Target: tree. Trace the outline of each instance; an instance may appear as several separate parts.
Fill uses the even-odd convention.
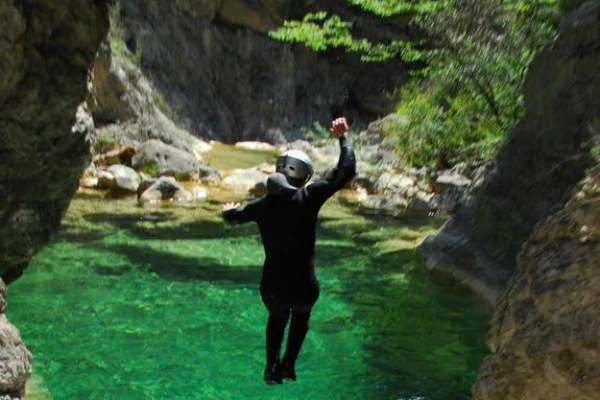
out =
[[[492,157],[498,145],[522,114],[522,88],[527,67],[536,52],[553,37],[561,6],[558,0],[441,0],[437,1],[365,0],[345,0],[353,5],[385,18],[401,14],[408,16],[414,31],[422,34],[407,40],[393,40],[383,43],[356,36],[353,32],[351,23],[338,16],[320,12],[306,15],[302,21],[289,21],[271,35],[279,40],[302,43],[315,51],[324,51],[332,47],[360,53],[364,62],[376,62],[398,56],[408,63],[420,65],[413,82],[405,87],[396,111],[402,116],[400,125],[390,127],[389,135],[397,137],[399,154],[407,163],[416,163],[442,167],[467,159]]]

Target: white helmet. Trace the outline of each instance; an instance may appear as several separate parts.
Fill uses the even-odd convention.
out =
[[[289,150],[278,156],[276,163],[276,171],[283,174],[291,185],[298,187],[302,186],[313,176],[313,168],[312,163],[307,154],[299,150]]]

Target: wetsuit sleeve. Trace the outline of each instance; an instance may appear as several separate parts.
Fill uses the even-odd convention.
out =
[[[317,201],[323,202],[333,195],[336,192],[344,187],[356,174],[356,159],[351,140],[344,135],[339,138],[340,150],[340,155],[337,165],[334,170],[332,175],[328,180],[315,182],[307,187],[310,196]]]
[[[222,215],[225,221],[232,223],[243,223],[253,221],[257,221],[262,202],[261,203],[262,197],[261,199],[257,199],[250,202],[244,206],[222,212]]]

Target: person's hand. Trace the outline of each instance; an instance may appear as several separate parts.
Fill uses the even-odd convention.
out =
[[[334,119],[331,123],[330,132],[332,137],[337,138],[344,135],[348,132],[349,128],[347,121],[345,117],[339,117],[341,118]]]
[[[240,207],[240,203],[239,203],[227,202],[229,203],[225,203],[222,207],[222,212],[225,212]]]

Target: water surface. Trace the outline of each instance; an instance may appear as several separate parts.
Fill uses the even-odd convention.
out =
[[[372,218],[332,203],[322,212],[316,262],[322,291],[311,321],[311,327],[297,366],[298,382],[266,387],[262,381],[266,314],[258,290],[263,252],[255,226],[227,226],[218,218],[217,205],[208,203],[187,208],[139,209],[132,200],[113,201],[79,198],[74,201],[57,239],[37,256],[21,279],[10,286],[8,314],[34,355],[34,375],[50,399],[64,399],[296,399],[432,399],[441,400],[468,399],[480,363],[485,354],[484,339],[489,316],[475,299],[450,285],[431,281],[415,266],[414,246],[420,238],[436,227],[434,222],[409,219]]]

